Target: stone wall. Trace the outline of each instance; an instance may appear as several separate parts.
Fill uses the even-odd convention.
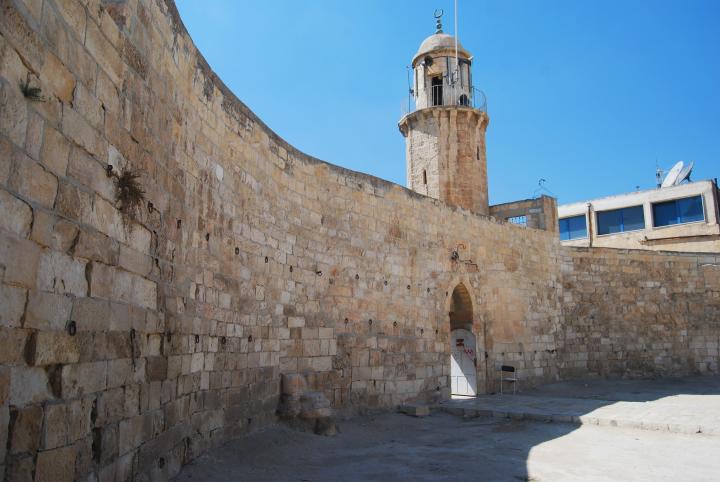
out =
[[[507,220],[512,217],[526,216],[527,227],[532,228],[558,232],[559,230],[557,211],[557,204],[555,199],[544,194],[537,198],[511,202],[490,206],[490,215],[501,220]]]
[[[599,369],[589,363],[570,366],[571,353],[588,353],[594,335],[583,312],[605,313],[595,281],[645,283],[636,253],[603,255],[561,250],[556,233],[513,226],[445,204],[374,177],[352,172],[304,155],[278,137],[228,91],[197,52],[170,0],[0,0],[0,470],[7,480],[114,480],[167,478],[202,451],[276,419],[282,374],[300,374],[304,384],[338,410],[391,406],[410,400],[427,400],[448,395],[451,292],[461,284],[468,293],[477,345],[479,389],[495,391],[498,364],[514,364],[525,387]],[[687,309],[687,324],[717,320],[717,272],[702,261],[682,263],[684,275],[674,277],[661,254],[641,262],[662,269],[677,310]],[[139,207],[118,202],[118,176],[136,172],[144,194]],[[703,349],[693,343],[694,369],[718,356],[707,343]],[[619,298],[628,305],[623,321],[640,312],[634,299]],[[563,301],[571,323],[562,325]],[[608,268],[600,277],[595,266]],[[563,288],[561,266],[568,280]]]
[[[600,248],[562,248],[563,307],[563,334],[557,340],[561,356],[559,370],[561,377],[610,376],[626,376],[631,377],[718,373],[720,356],[720,255],[658,253]]]
[[[421,196],[396,185],[321,162],[299,152],[280,139],[226,89],[194,48],[171,2],[147,0],[2,0],[0,10],[0,418],[0,469],[8,480],[139,479],[168,477],[203,450],[275,419],[281,373],[299,373],[337,409],[387,407],[408,400],[448,396],[450,292],[461,282],[473,297],[473,329],[480,334],[479,376],[494,381],[494,363],[514,362],[529,385],[556,378],[555,337],[560,320],[558,242],[551,234],[507,225]],[[117,176],[136,172],[145,196],[138,208],[118,202]]]

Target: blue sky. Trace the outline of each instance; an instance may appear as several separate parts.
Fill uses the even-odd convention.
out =
[[[720,177],[720,0],[459,0],[459,31],[461,44],[474,55],[473,76],[475,86],[487,93],[490,122],[486,140],[491,204],[532,197],[543,177],[549,190],[564,203],[653,187],[655,164],[668,168],[678,160],[695,161],[694,180]],[[433,10],[445,9],[445,32],[453,33],[453,0],[317,0],[176,0],[181,16],[198,48],[229,88],[278,134],[299,149],[320,159],[405,185],[405,142],[397,127],[402,104],[407,102],[406,67],[423,39],[434,32]]]

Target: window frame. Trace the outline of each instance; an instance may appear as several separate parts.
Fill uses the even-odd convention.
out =
[[[644,204],[627,206],[599,211],[595,212],[596,237],[602,237],[616,235],[626,233],[641,231],[647,229],[647,224],[645,216]],[[608,213],[618,211],[620,212],[620,221],[621,231],[600,234],[600,220],[599,215],[602,213]],[[643,225],[641,228],[625,230],[624,223],[623,211],[632,208],[640,208],[642,213]]]
[[[505,221],[509,223],[514,225],[523,227],[527,227],[527,223],[528,219],[526,214],[521,214],[523,215],[511,216],[507,217]],[[521,220],[521,218],[523,222],[518,222],[512,220]]]
[[[702,223],[707,223],[707,216],[705,202],[705,196],[701,193],[693,195],[654,202],[651,202],[652,225],[652,229],[662,229],[682,225]],[[676,223],[660,225],[656,225],[655,206],[660,204],[675,203],[676,207],[676,214],[677,212],[677,203],[683,200],[697,198],[700,197],[702,219],[693,221],[680,222],[679,213],[676,218],[679,221]]]
[[[561,218],[558,219],[558,226],[560,238],[560,241],[571,241],[587,239],[589,238],[588,222],[588,218],[587,214],[580,214],[578,215],[572,215]],[[577,237],[565,239],[562,239],[562,230],[560,224],[562,221],[575,218],[580,218],[580,217],[584,218],[585,224],[585,235]]]

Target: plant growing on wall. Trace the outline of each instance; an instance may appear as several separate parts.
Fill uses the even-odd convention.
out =
[[[45,102],[45,99],[42,95],[42,89],[39,87],[31,87],[29,77],[24,83],[20,81],[19,85],[20,89],[26,99],[33,101]]]
[[[121,211],[126,214],[130,214],[136,210],[143,202],[145,198],[145,194],[138,180],[140,177],[140,171],[127,168],[120,174],[114,174],[116,186],[116,201]]]

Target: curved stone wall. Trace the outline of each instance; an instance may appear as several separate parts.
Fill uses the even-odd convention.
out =
[[[218,80],[190,40],[171,1],[4,1],[0,18],[2,97],[2,161],[0,173],[2,297],[2,375],[4,382],[2,424],[11,440],[2,462],[10,479],[54,474],[55,480],[82,478],[94,473],[103,479],[172,475],[181,464],[212,445],[275,419],[281,373],[305,373],[311,388],[322,391],[335,408],[388,407],[406,400],[446,396],[449,367],[449,294],[462,280],[476,303],[473,324],[490,363],[479,360],[483,378],[495,359],[515,360],[528,380],[549,380],[555,375],[553,332],[559,322],[557,243],[550,234],[503,224],[450,207],[385,181],[327,164],[298,152],[273,133]],[[106,173],[110,164],[115,174],[136,170],[145,193],[141,208],[128,215],[117,202],[115,180]],[[42,90],[43,101],[25,98],[18,85],[26,81]]]
[[[235,98],[209,68],[189,38],[171,0],[1,0],[0,5],[0,459],[6,480],[141,479],[170,477],[202,450],[275,420],[282,374],[303,373],[310,389],[320,391],[337,410],[390,406],[409,400],[429,400],[448,395],[451,295],[461,282],[471,298],[480,387],[494,391],[498,363],[515,364],[525,386],[556,379],[560,362],[555,339],[563,339],[561,257],[567,255],[552,232],[521,228],[445,205],[393,184],[319,161],[290,147]],[[117,176],[137,172],[144,196],[137,210],[118,201]]]

